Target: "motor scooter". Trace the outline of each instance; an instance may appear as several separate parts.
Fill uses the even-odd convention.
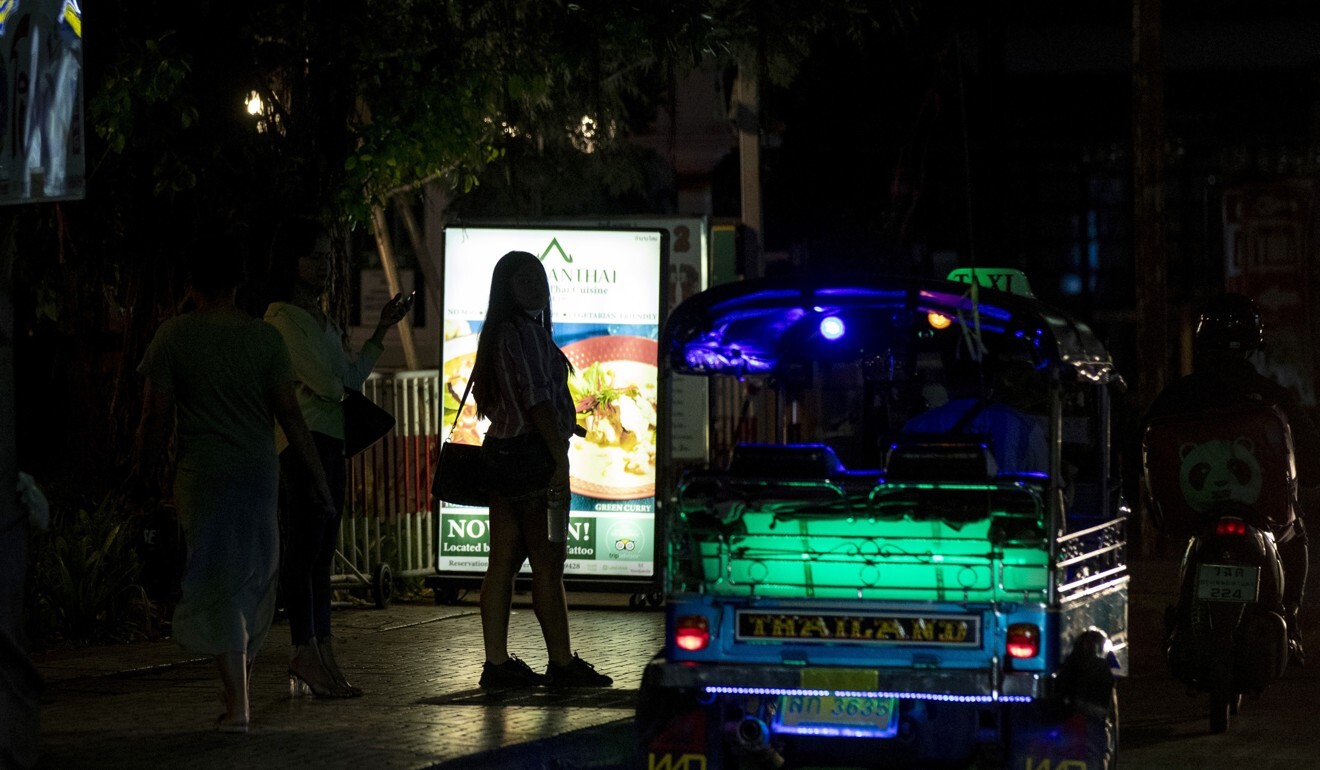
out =
[[[1285,417],[1274,407],[1253,404],[1220,410],[1211,415],[1182,415],[1154,420],[1146,431],[1143,456],[1145,477],[1159,523],[1186,537],[1177,603],[1166,610],[1164,650],[1173,675],[1193,693],[1208,692],[1210,732],[1227,731],[1231,715],[1238,714],[1244,694],[1259,694],[1288,667],[1288,636],[1282,600],[1285,577],[1274,533],[1285,530],[1295,516],[1296,484],[1291,437]]]

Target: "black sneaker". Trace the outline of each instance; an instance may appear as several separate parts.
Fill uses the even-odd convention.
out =
[[[548,665],[546,674],[548,687],[610,687],[613,682],[612,678],[595,670],[594,666],[579,657],[575,653],[571,662],[561,665],[552,663]]]
[[[534,687],[548,683],[548,677],[537,673],[524,662],[517,658],[512,656],[502,664],[494,665],[488,662],[484,663],[479,683],[480,687],[489,688]]]

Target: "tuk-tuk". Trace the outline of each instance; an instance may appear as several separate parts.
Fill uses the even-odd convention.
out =
[[[666,645],[645,671],[637,712],[638,765],[678,770],[787,766],[914,767],[930,765],[1098,770],[1116,765],[1119,727],[1115,679],[1128,669],[1126,530],[1127,512],[1110,449],[1109,388],[1122,383],[1106,351],[1086,324],[1033,298],[1021,272],[958,270],[949,279],[782,277],[717,286],[678,305],[662,331],[660,357],[670,373],[755,382],[776,393],[776,440],[736,444],[727,458],[684,472],[661,503],[665,542]],[[1014,408],[1040,428],[1044,467],[1024,469],[995,458],[994,438],[957,425],[937,433],[912,431],[913,418],[968,390],[955,376],[986,377],[993,361],[1009,362],[1016,375]]]

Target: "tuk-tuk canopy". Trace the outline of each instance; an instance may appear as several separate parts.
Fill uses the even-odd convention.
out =
[[[970,346],[985,350],[1010,349],[1030,357],[1037,368],[1058,367],[1061,373],[1103,384],[1119,377],[1106,350],[1086,324],[1034,298],[955,281],[888,276],[803,276],[793,275],[719,285],[681,303],[670,315],[661,340],[662,352],[674,372],[699,375],[778,376],[806,362],[900,355],[917,335],[956,334]]]

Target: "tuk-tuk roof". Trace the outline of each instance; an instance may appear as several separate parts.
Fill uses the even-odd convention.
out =
[[[1036,357],[1038,365],[1055,365],[1082,378],[1101,383],[1118,378],[1109,355],[1089,327],[1064,312],[1030,297],[978,286],[974,303],[972,285],[955,281],[894,276],[812,276],[790,275],[718,285],[684,301],[669,315],[660,345],[673,371],[684,374],[754,376],[775,376],[784,367],[814,358],[834,358],[878,352],[879,346],[897,344],[883,339],[884,329],[929,328],[927,318],[933,313],[986,340],[997,339],[1013,341]],[[844,343],[849,329],[862,332],[854,345]],[[833,317],[842,323],[829,322],[822,331],[821,321]]]

